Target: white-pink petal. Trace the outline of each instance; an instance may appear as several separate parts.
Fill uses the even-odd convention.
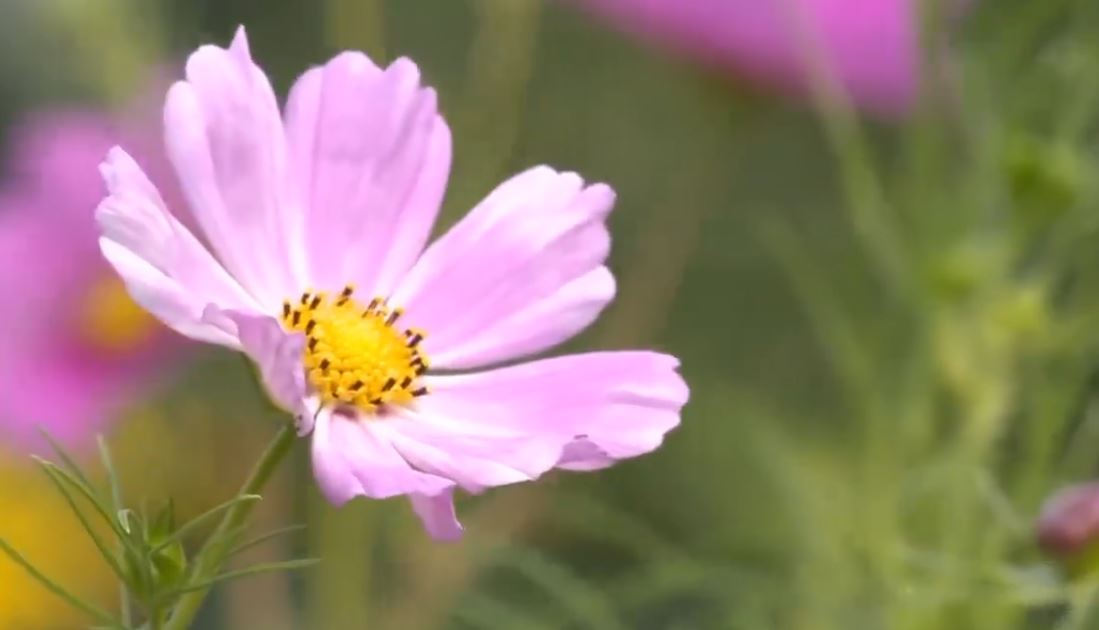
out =
[[[110,151],[100,169],[109,193],[95,211],[102,236],[100,241],[103,252],[129,286],[136,299],[169,326],[188,336],[225,345],[236,346],[236,340],[202,323],[202,313],[207,304],[216,303],[235,310],[254,311],[260,308],[256,302],[187,229],[166,208],[157,190],[127,152],[117,147]]]
[[[319,288],[334,289],[353,282],[363,295],[387,295],[398,277],[404,274],[422,250],[438,213],[449,172],[451,152],[450,132],[437,112],[435,91],[421,87],[418,68],[408,59],[399,59],[383,71],[361,53],[346,52],[302,76],[291,91],[287,107],[286,128],[293,178],[291,189],[297,204],[304,208],[310,281]]]
[[[660,445],[665,434],[679,424],[679,413],[689,393],[678,371],[676,358],[654,352],[630,351],[570,355],[465,375],[427,377],[432,393],[418,400],[412,408],[396,410],[372,426],[374,433],[384,437],[412,467],[452,480],[469,492],[479,492],[488,487],[531,480],[558,466],[579,469],[602,467],[614,460],[632,457],[652,451]]]
[[[132,298],[166,325],[181,334],[192,339],[239,349],[239,341],[232,335],[223,330],[202,321],[201,313],[203,305],[174,279],[168,276],[129,249],[110,239],[100,238],[99,244],[104,257],[115,269],[125,284]]]
[[[454,485],[453,481],[414,469],[397,452],[392,445],[377,433],[378,422],[335,413],[329,408],[323,408],[318,412],[312,435],[312,455],[314,474],[325,496],[334,504],[339,505],[358,495],[379,499],[408,494],[436,495]]]
[[[616,199],[612,190],[604,184],[587,185],[574,173],[559,173],[547,167],[536,167],[504,182],[454,227],[430,246],[400,283],[391,302],[406,309],[402,322],[428,331],[424,347],[434,366],[448,369],[476,367],[539,352],[568,339],[590,324],[614,296],[614,282],[603,266],[611,241],[604,222]]]
[[[229,49],[209,45],[201,47],[189,57],[186,68],[187,80],[175,83],[169,91],[165,107],[166,148],[192,212],[220,259],[241,284],[270,312],[302,286],[300,270],[293,270],[288,252],[298,244],[299,235],[291,233],[288,226],[291,209],[281,199],[286,171],[286,152],[278,106],[268,80],[250,58],[245,32],[240,28]]]

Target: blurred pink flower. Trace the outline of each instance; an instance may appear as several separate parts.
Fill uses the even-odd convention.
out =
[[[359,495],[380,499],[407,494],[431,535],[450,539],[461,535],[451,496],[456,486],[470,492],[536,478],[553,468],[591,470],[656,449],[678,420],[688,394],[674,357],[651,352],[599,352],[490,367],[552,348],[589,325],[614,295],[614,278],[603,264],[611,241],[604,221],[615,200],[611,188],[542,166],[523,172],[500,185],[464,219],[425,250],[448,180],[452,137],[414,63],[400,58],[383,71],[361,53],[347,52],[304,74],[292,88],[282,120],[269,81],[252,60],[243,27],[228,49],[203,45],[188,60],[185,78],[170,89],[164,111],[168,152],[208,247],[177,221],[134,160],[116,147],[101,167],[110,193],[98,209],[102,249],[140,303],[185,336],[244,350],[255,360],[273,400],[296,415],[301,434],[312,432],[313,468],[321,490],[337,505]]]
[[[816,56],[860,105],[881,112],[903,111],[914,99],[918,77],[918,21],[913,0],[571,0],[627,31],[641,35],[713,66],[730,69],[751,79],[789,89],[805,91],[812,71],[805,62],[808,54]]]
[[[9,173],[0,186],[0,291],[6,298],[0,316],[0,441],[11,441],[23,447],[39,444],[37,427],[43,427],[60,440],[76,447],[104,428],[108,420],[149,381],[150,368],[164,360],[178,342],[134,303],[98,251],[94,209],[103,189],[94,169],[105,150],[122,139],[111,120],[103,114],[85,111],[39,112],[16,129],[5,164]],[[139,150],[152,157],[151,139],[130,134]]]
[[[1068,556],[1079,553],[1099,541],[1099,482],[1090,482],[1070,486],[1063,488],[1046,501],[1042,508],[1036,527],[1038,544],[1048,553],[1061,556]]]

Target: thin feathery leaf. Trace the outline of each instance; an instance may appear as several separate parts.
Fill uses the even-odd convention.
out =
[[[102,435],[97,435],[96,439],[101,461],[108,478],[112,508],[117,515],[122,508],[122,494],[120,481],[115,468],[110,450]],[[122,623],[129,628],[132,623],[130,591],[120,567],[116,571],[121,579],[120,586],[119,601]],[[97,547],[106,555],[106,549],[96,540]],[[125,549],[125,542],[119,541],[120,548]],[[112,567],[117,566],[117,562],[113,562]]]
[[[82,469],[68,453],[45,429],[40,427],[39,431],[56,455],[62,462],[72,475],[90,488],[94,487]]]
[[[77,504],[70,491],[61,480],[59,474],[52,469],[44,467],[45,472],[64,498],[92,541],[112,570],[120,579],[125,580],[126,575],[114,554],[109,548],[106,542],[101,538]]]
[[[307,558],[294,560],[259,564],[244,569],[226,572],[218,575],[211,579],[174,589],[163,594],[162,598],[172,597],[193,591],[202,590],[221,583],[262,574],[275,572],[297,570],[313,566],[320,562],[320,558]]]
[[[237,504],[245,502],[252,502],[261,500],[261,495],[247,494],[235,497],[195,517],[183,525],[153,548],[150,553],[154,554],[183,539],[183,538],[220,514]]]
[[[102,435],[97,435],[97,444],[102,464],[107,475],[110,488],[112,504],[112,508],[116,511],[122,509],[122,494],[119,480],[109,448]]]
[[[55,472],[59,478],[75,489],[96,508],[103,519],[107,521],[120,539],[127,539],[126,534],[113,516],[113,511],[103,504],[102,499],[85,483],[65,469],[49,461],[37,457],[33,457],[45,470]]]
[[[234,547],[227,553],[227,557],[231,557],[253,547],[257,546],[275,538],[304,530],[307,527],[303,524],[298,524],[277,529],[258,536]]]

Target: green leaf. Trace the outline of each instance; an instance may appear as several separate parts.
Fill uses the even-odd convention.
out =
[[[127,576],[114,554],[108,547],[106,543],[97,533],[82,511],[77,505],[75,499],[62,481],[56,471],[48,467],[43,467],[44,471],[63,496],[73,512],[99,551],[116,575],[123,581],[127,581]]]
[[[226,510],[240,503],[257,501],[261,499],[261,495],[245,494],[233,498],[203,513],[189,521],[156,545],[150,552],[154,554],[161,551],[174,543],[181,542],[186,536]]]
[[[149,540],[158,542],[162,540],[173,532],[175,528],[175,522],[174,503],[170,498],[164,505],[151,520],[149,532]]]
[[[31,457],[47,470],[55,472],[62,480],[75,489],[89,501],[110,525],[120,539],[126,539],[125,533],[118,523],[112,516],[112,511],[104,504],[102,500],[86,482],[86,480],[47,460],[33,456]]]
[[[149,574],[144,545],[137,538],[141,529],[134,526],[139,517],[130,510],[121,510],[117,513],[118,519],[114,518],[112,512],[103,504],[102,500],[85,482],[86,478],[79,477],[49,461],[34,456],[37,462],[55,478],[75,489],[96,508],[100,515],[111,527],[123,547],[123,579],[135,593],[147,595],[149,591],[147,585],[151,584],[152,579]]]
[[[313,566],[321,561],[317,558],[307,558],[294,560],[259,564],[248,568],[223,573],[210,579],[195,583],[164,593],[162,597],[172,597],[192,591],[202,590],[217,584],[266,573],[303,569]]]
[[[0,549],[13,561],[24,569],[30,576],[36,580],[52,593],[65,601],[71,606],[95,618],[99,622],[114,630],[125,630],[124,626],[105,611],[96,606],[81,599],[43,574],[13,548],[4,539],[0,537]]]
[[[307,527],[303,524],[299,524],[277,529],[261,535],[240,544],[234,547],[227,553],[227,557],[233,556],[253,547],[257,546],[275,538],[303,530]]]

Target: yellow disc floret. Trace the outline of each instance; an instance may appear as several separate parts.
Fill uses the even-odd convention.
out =
[[[408,403],[415,397],[426,394],[428,390],[417,382],[429,365],[419,348],[425,333],[416,329],[402,329],[395,324],[402,314],[399,308],[390,308],[382,298],[375,298],[365,306],[352,297],[353,288],[348,286],[332,300],[322,292],[305,292],[296,303],[284,302],[281,320],[286,329],[306,334],[306,344],[303,359],[308,379],[325,404],[354,406],[362,410],[373,412],[383,405]]]

